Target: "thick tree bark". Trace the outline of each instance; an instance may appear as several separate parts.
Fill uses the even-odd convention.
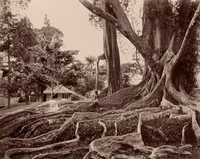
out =
[[[116,107],[126,107],[126,110],[130,110],[143,107],[152,106],[168,106],[171,108],[184,108],[186,113],[191,114],[189,110],[193,109],[195,110],[196,101],[187,94],[183,88],[183,83],[182,79],[183,73],[177,70],[178,67],[181,60],[187,51],[187,48],[190,44],[191,36],[196,34],[196,27],[199,20],[200,12],[200,5],[196,8],[191,9],[192,7],[190,0],[181,0],[178,10],[177,8],[179,19],[176,19],[168,0],[155,1],[155,0],[144,0],[143,33],[141,37],[137,35],[131,26],[126,15],[122,9],[118,0],[106,0],[113,12],[113,14],[92,5],[85,0],[80,0],[89,10],[114,24],[121,33],[130,40],[130,41],[144,58],[146,66],[145,77],[149,75],[149,80],[144,82],[141,89],[141,83],[137,88],[136,86],[137,93],[133,91],[131,95],[127,92],[123,96],[119,95],[124,91],[119,91],[111,96],[101,99],[100,104],[106,105],[110,102]],[[120,101],[116,100],[120,98]],[[188,110],[185,106],[188,106]]]
[[[190,10],[191,1],[189,0],[187,2],[183,0],[180,3],[179,13],[180,19],[174,23],[175,27],[172,25],[173,21],[173,12],[167,0],[156,1],[150,0],[146,0],[144,3],[143,30],[143,34],[140,38],[132,28],[130,24],[126,15],[122,9],[118,0],[110,1],[112,0],[105,0],[110,6],[113,12],[113,14],[94,6],[85,0],[80,0],[89,10],[114,24],[117,28],[124,36],[128,38],[141,54],[145,60],[147,71],[145,74],[146,75],[150,73],[153,80],[148,81],[148,91],[151,92],[156,85],[164,77],[165,77],[163,90],[163,94],[168,94],[169,99],[173,99],[176,103],[183,104],[194,104],[193,99],[187,96],[183,89],[179,89],[181,84],[181,78],[179,77],[174,78],[176,75],[176,68],[184,54],[185,53],[193,32],[199,20],[200,10],[200,5],[196,10],[194,16],[193,13],[195,12]],[[191,18],[190,24],[188,23],[189,19],[187,18]],[[188,20],[184,20],[185,17]]]
[[[128,18],[124,12],[118,0],[105,0],[109,5],[112,10],[113,10],[115,17],[101,9],[100,7],[96,7],[86,0],[79,0],[83,5],[93,13],[99,16],[115,25],[118,30],[133,44],[140,53],[146,60],[150,68],[156,72],[160,73],[160,67],[152,58],[151,53],[152,51],[148,44],[142,37],[138,36],[134,30],[133,29],[128,19]]]
[[[107,72],[108,90],[108,94],[111,94],[115,92],[121,88],[122,84],[120,68],[120,59],[118,47],[117,42],[116,27],[115,23],[116,25],[118,22],[115,17],[112,6],[111,8],[110,5],[110,3],[106,0],[101,0],[101,8],[96,7],[89,2],[84,0],[80,0],[81,3],[93,12],[97,14],[100,14],[110,19],[114,24],[111,23],[105,20],[103,20],[103,35],[104,47],[104,51],[106,58]]]
[[[11,65],[10,58],[10,54],[8,51],[8,83],[7,96],[8,100],[7,107],[10,108],[11,102],[11,77],[10,76],[11,70],[10,63]]]
[[[98,95],[98,91],[99,79],[99,63],[100,59],[98,57],[96,65],[96,76],[95,89]]]
[[[117,40],[116,27],[111,23],[105,20],[103,20],[103,35],[104,47],[104,51],[106,59],[107,71],[108,92],[108,94],[111,94],[117,91],[121,88],[122,84],[121,77],[120,64],[120,60],[118,47]],[[106,12],[113,16],[114,16],[113,10],[112,9],[106,1],[107,0],[101,0],[101,8]]]

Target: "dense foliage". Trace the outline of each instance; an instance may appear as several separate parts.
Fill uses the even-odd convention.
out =
[[[27,17],[21,18],[14,16],[11,11],[5,10],[3,17],[4,19],[1,24],[0,35],[0,39],[1,43],[0,47],[0,51],[5,53],[7,57],[4,57],[8,64],[1,68],[2,72],[1,89],[6,96],[8,90],[10,95],[27,95],[32,93],[30,92],[34,92],[39,95],[46,87],[53,87],[56,85],[65,85],[63,86],[71,85],[75,86],[79,77],[80,68],[77,61],[75,61],[74,57],[78,52],[78,50],[61,51],[63,33],[58,29],[50,26],[50,23],[44,23],[47,25],[40,29],[34,29]]]
[[[90,98],[91,97],[91,93],[94,93],[95,88],[96,78],[95,76],[88,73],[86,74],[82,77],[82,78],[77,81],[79,81],[77,86],[75,87],[75,91],[80,94],[84,96],[86,96]],[[98,90],[102,91],[104,87],[104,83],[105,79],[104,77],[100,76],[98,86]],[[94,94],[93,95],[94,97]]]

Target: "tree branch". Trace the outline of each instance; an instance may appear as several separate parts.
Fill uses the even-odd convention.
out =
[[[44,86],[45,86],[50,89],[51,89],[51,87],[41,82],[38,81],[36,82]]]
[[[175,32],[172,36],[172,37],[170,41],[168,49],[166,51],[160,60],[160,62],[163,66],[164,65],[171,60],[174,55],[174,53],[172,49],[174,44],[175,34]]]
[[[136,34],[131,25],[128,19],[119,2],[119,0],[101,0],[102,5],[103,3],[107,3],[112,10],[113,10],[115,17],[107,13],[102,9],[99,7],[97,7],[92,4],[86,0],[79,0],[85,7],[93,13],[99,16],[115,25],[118,30],[133,44],[142,56],[147,62],[147,63],[150,67],[153,70],[159,74],[161,73],[160,65],[155,63],[155,62],[152,58],[152,51],[148,43],[141,38],[141,37]]]
[[[112,23],[116,26],[120,25],[119,24],[119,21],[114,17],[103,10],[99,7],[97,7],[86,0],[79,0],[85,7],[93,13],[97,15],[106,20],[107,20]]]
[[[173,60],[173,64],[177,64],[179,60],[183,55],[184,54],[188,44],[188,42],[193,31],[193,30],[196,26],[199,20],[200,12],[200,5],[199,3],[198,7],[195,12],[193,16],[192,20],[191,20],[186,32],[180,48],[177,54]]]
[[[148,44],[139,36],[136,33],[133,29],[128,18],[126,14],[123,10],[119,1],[120,0],[106,0],[109,1],[111,7],[112,7],[115,14],[115,16],[119,21],[119,23],[121,27],[120,29],[125,33],[124,34],[122,33],[137,49],[141,54],[144,58],[150,58],[146,56],[148,55],[146,54],[151,54],[151,49],[150,49]],[[118,31],[122,32],[120,30]]]
[[[93,13],[110,22],[115,25],[118,30],[134,45],[144,58],[145,56],[146,58],[146,53],[150,52],[150,49],[149,49],[147,44],[144,44],[144,43],[141,37],[136,34],[132,28],[132,27],[128,19],[128,18],[124,12],[118,0],[108,2],[112,5],[109,6],[112,7],[116,17],[114,17],[103,10],[99,7],[97,7],[86,0],[79,0],[85,7]]]

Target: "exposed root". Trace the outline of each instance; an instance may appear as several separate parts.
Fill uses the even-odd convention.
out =
[[[163,137],[165,141],[168,141],[168,139],[164,133],[160,130],[161,128],[161,127],[157,129],[159,134]]]
[[[171,114],[169,118],[172,119],[183,120],[187,120],[191,119],[191,116],[188,114],[179,114],[181,115],[175,114]]]
[[[162,111],[150,112],[152,111],[148,112],[150,111],[144,112],[143,113],[144,115],[142,119],[144,121],[152,120],[157,119],[164,117],[165,117],[169,118],[171,114],[178,114],[179,110],[172,110],[171,109]]]
[[[118,131],[117,130],[117,120],[114,124],[115,128],[115,135],[113,136],[117,136]]]
[[[131,101],[135,101],[136,100],[135,98],[139,99],[140,98],[142,97],[140,92],[140,94],[137,93],[141,91],[143,92],[143,89],[146,88],[145,86],[148,82],[150,78],[150,73],[145,79],[138,84],[138,85],[126,88],[121,89],[113,94],[112,94],[101,99],[100,100],[100,104],[106,106],[110,105],[117,106],[119,108],[123,107],[125,105]]]
[[[99,126],[100,125],[104,128],[103,135],[102,133],[102,137],[104,137],[107,131],[107,128],[105,124],[100,120],[98,122]]]
[[[84,120],[98,119],[101,116],[97,113],[90,112],[84,113],[85,112],[81,113],[74,113],[70,119],[63,123],[61,127],[58,129],[56,129],[47,133],[37,136],[33,138],[24,139],[14,138],[6,138],[2,140],[0,140],[1,148],[4,151],[8,150],[13,145],[15,145],[16,148],[27,147],[25,148],[32,147],[37,147],[46,145],[47,143],[50,144],[55,143],[53,142],[59,141],[61,142],[65,140],[73,140],[77,141],[78,133],[77,133],[79,125],[79,122],[77,125],[77,122]]]
[[[163,97],[161,102],[160,105],[163,110],[170,109],[175,109],[180,110],[180,107],[176,105],[171,103],[171,102],[167,100]]]
[[[78,135],[79,125],[80,122],[77,122],[76,126],[75,135],[77,140],[81,139],[80,138],[79,133]]]
[[[181,145],[184,145],[186,140],[185,137],[185,133],[187,126],[188,128],[189,123],[189,122],[185,125],[184,126],[182,130],[182,134]]]
[[[185,145],[180,147],[168,145],[162,145],[164,146],[160,146],[156,148],[154,148],[150,156],[148,157],[151,159],[155,159],[170,156],[172,157],[177,156],[183,155],[186,156],[191,156],[191,153],[189,151],[185,151],[185,150],[190,148],[193,146],[189,145]]]
[[[66,151],[56,152],[52,152],[43,154],[39,154],[32,158],[33,159],[42,159],[46,158],[47,159],[51,158],[52,159],[52,158],[56,159],[65,158],[73,158],[77,156],[79,156],[79,158],[83,157],[88,150],[88,148],[75,148],[74,150]]]
[[[70,154],[70,153],[68,150],[67,152],[65,151],[63,152],[53,152],[49,153],[39,154],[33,157],[32,159],[41,159],[48,158],[49,156],[53,157],[51,156],[66,156]]]
[[[164,140],[166,143],[168,140],[168,139],[164,133],[160,130],[160,128],[157,129],[150,126],[144,126],[151,130],[153,130],[153,131],[158,133]]]
[[[121,114],[119,118],[117,120],[114,125],[115,125],[115,136],[119,135],[118,134],[118,125],[117,127],[119,121],[120,122],[123,118],[123,114]]]
[[[133,147],[136,146],[140,147],[144,146],[144,144],[142,140],[141,130],[142,118],[140,113],[138,121],[137,133],[130,133],[125,135],[117,136],[106,136],[95,140],[91,143],[89,147],[90,149],[90,153],[88,153],[85,157],[91,154],[91,152],[96,152],[101,156],[106,157],[104,158],[109,158],[112,156],[113,152],[118,151],[125,148],[131,148],[129,149],[134,150]]]
[[[71,150],[75,149],[78,145],[78,140],[76,139],[72,139],[74,140],[70,140],[58,143],[52,144],[45,146],[37,148],[17,148],[8,150],[5,154],[5,158],[8,159],[12,158],[12,156],[15,156],[16,158],[16,155],[22,153],[27,154],[31,154],[31,156],[32,156],[42,153],[51,152],[66,150]]]
[[[197,146],[200,146],[200,128],[196,120],[196,114],[193,110],[192,115],[192,127],[195,135],[197,139]]]
[[[32,159],[53,158],[68,158],[68,155],[76,154],[77,148],[83,149],[84,159],[99,158],[113,159],[126,158],[133,158],[136,156],[150,156],[151,158],[155,158],[165,156],[188,155],[190,157],[191,153],[185,150],[191,147],[189,144],[181,147],[166,145],[155,148],[152,148],[164,143],[176,145],[185,144],[185,140],[191,144],[194,140],[188,140],[192,135],[192,139],[195,138],[191,128],[187,129],[188,123],[192,116],[193,120],[192,127],[198,140],[198,144],[200,141],[200,129],[194,111],[196,111],[200,108],[192,106],[174,105],[168,101],[163,99],[159,93],[161,91],[158,87],[156,93],[149,96],[129,106],[125,109],[116,107],[112,105],[109,107],[94,104],[89,106],[87,104],[68,109],[64,109],[58,113],[51,114],[39,114],[25,115],[25,117],[19,117],[23,114],[19,114],[15,117],[9,116],[0,119],[0,124],[2,123],[4,126],[0,125],[3,130],[9,130],[9,126],[13,128],[12,133],[9,132],[8,136],[17,132],[14,138],[5,138],[0,141],[0,159],[4,154],[7,159],[23,159],[28,158]],[[48,133],[47,131],[50,125],[56,125],[56,121],[60,117],[62,118],[57,127],[53,127]],[[18,119],[19,126],[12,127],[16,121],[15,119]],[[45,134],[41,128],[44,124],[45,127]],[[162,99],[162,109],[158,105]],[[144,144],[154,146],[152,147],[144,146],[146,145]],[[141,131],[142,122],[146,124],[142,127]],[[116,103],[120,102],[118,98]],[[101,113],[95,113],[96,110]],[[102,107],[103,111],[99,111]],[[38,117],[37,121],[34,117]],[[156,97],[158,93],[160,96]],[[185,136],[190,133],[191,135]]]
[[[102,114],[103,117],[106,116],[114,114],[117,115],[117,113],[119,117],[120,116],[122,115],[120,114],[125,112],[125,110],[120,109],[118,110],[111,110],[106,112]]]
[[[141,131],[142,119],[142,113],[140,113],[139,116],[138,124],[137,129],[137,133],[141,135]]]
[[[153,91],[146,96],[144,97],[140,100],[129,105],[124,109],[127,111],[141,108],[150,107],[157,107],[159,106],[163,96],[163,88],[162,81],[163,83],[163,79],[162,77],[156,86]]]
[[[195,111],[199,112],[198,104],[197,102],[197,107],[196,107],[192,105],[186,105],[188,106],[182,105],[178,105],[178,106],[182,112],[183,113],[184,113],[186,114],[176,115],[171,114],[170,117],[172,119],[187,120],[191,118],[192,118],[192,128],[196,137],[197,141],[197,146],[200,146],[200,127],[197,122],[196,119],[196,115]],[[183,127],[182,132],[182,137],[181,144],[184,144],[185,142],[185,133],[186,127],[189,125],[187,124]],[[165,101],[164,103],[173,107],[177,108],[177,106],[173,105],[173,104],[166,100],[163,101]]]

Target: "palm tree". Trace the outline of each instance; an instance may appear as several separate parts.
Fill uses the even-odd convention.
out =
[[[89,69],[88,68],[92,70],[94,68],[92,67],[96,65],[95,64],[96,58],[90,55],[91,56],[85,57],[85,59],[87,64],[86,65],[85,69]]]

